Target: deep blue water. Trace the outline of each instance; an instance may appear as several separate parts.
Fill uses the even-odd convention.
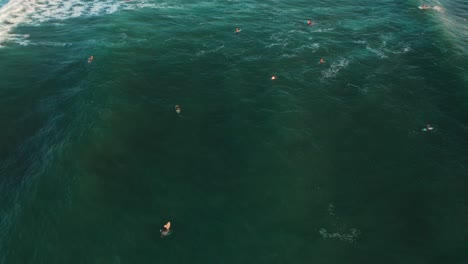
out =
[[[461,263],[468,263],[468,193],[468,108],[467,3],[463,1],[427,1],[433,9],[419,10],[420,1],[252,1],[77,1],[0,0],[0,207],[0,263]],[[173,235],[162,239],[158,231],[167,220],[172,222]],[[175,104],[182,106],[180,115],[174,111]],[[427,124],[435,128],[431,131],[422,131]],[[309,26],[304,23],[308,18],[316,24]]]

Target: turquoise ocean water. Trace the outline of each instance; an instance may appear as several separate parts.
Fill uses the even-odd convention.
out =
[[[430,0],[424,3],[438,8],[427,10],[417,9],[423,2],[412,0],[301,1],[297,0],[152,1],[148,0],[116,1],[0,0],[0,263],[374,263],[468,263],[468,2],[460,0]],[[172,222],[173,235],[162,239],[158,231],[167,220]],[[173,111],[177,103],[183,109],[179,115]],[[430,122],[434,131],[421,131]],[[306,18],[317,23],[307,27]],[[92,54],[95,61],[86,63]],[[236,26],[243,30],[235,35]]]

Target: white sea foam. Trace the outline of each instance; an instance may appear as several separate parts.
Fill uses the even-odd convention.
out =
[[[346,58],[342,58],[337,62],[332,63],[330,67],[327,69],[322,71],[322,74],[323,78],[330,78],[335,77],[340,70],[347,67],[349,64],[349,60],[345,59]]]
[[[319,230],[320,235],[324,238],[327,239],[338,239],[342,241],[350,242],[354,242],[359,236],[360,234],[359,230],[352,228],[354,229],[351,229],[347,232],[340,233],[338,232],[334,232],[332,233],[327,231],[327,230],[323,228]]]
[[[378,56],[378,57],[382,59],[387,58],[387,56],[382,50],[378,49],[372,48],[369,46],[368,46],[365,48]]]
[[[330,203],[328,209],[328,211],[329,215],[334,216],[335,216],[335,208],[333,203]]]
[[[444,9],[440,6],[435,6],[434,5],[433,10],[435,10],[440,13],[443,13],[444,11]]]
[[[209,47],[205,46],[204,45],[204,49],[201,50],[196,53],[196,56],[202,56],[206,54],[214,53],[224,48],[225,47],[224,44],[221,45],[211,49]]]
[[[407,44],[404,44],[394,49],[384,49],[384,51],[388,54],[403,54],[408,52],[411,51],[411,47]]]
[[[466,11],[464,11],[462,1],[445,1],[441,2],[436,0],[433,9],[438,13],[435,17],[440,20],[440,24],[444,26],[446,30],[445,32],[452,43],[454,43],[457,49],[455,50],[458,54],[460,52],[468,55],[468,47],[466,44],[468,41],[468,25],[466,15]]]
[[[360,236],[360,232],[357,228],[352,228],[348,229],[344,223],[340,220],[335,211],[335,205],[331,202],[328,207],[328,212],[329,216],[333,219],[332,222],[333,229],[336,231],[330,232],[326,230],[328,229],[322,228],[319,230],[319,234],[326,239],[337,239],[343,241],[352,243]]]
[[[411,51],[411,47],[409,46],[405,46],[403,49],[403,53],[405,53]]]
[[[126,2],[127,1],[101,0],[94,0],[85,2],[78,0],[69,0],[65,1],[55,0],[42,1],[34,0],[10,0],[8,3],[0,8],[0,46],[6,42],[11,41],[17,43],[21,43],[25,41],[19,39],[19,35],[13,34],[14,28],[21,24],[32,25],[37,25],[45,22],[52,21],[63,20],[85,16],[96,16],[100,15],[111,14],[123,9],[152,8],[170,8],[170,6],[161,4],[154,4],[146,0]]]
[[[335,29],[333,28],[325,28],[321,29],[318,29],[313,32],[327,32],[332,31]]]
[[[266,48],[269,48],[279,46],[285,48],[288,44],[288,38],[287,34],[281,32],[279,33],[275,33],[270,36],[270,39],[273,43],[266,45]]]
[[[144,8],[161,9],[181,9],[184,7],[181,5],[170,5],[166,3],[155,3],[152,1],[140,1],[136,2],[131,1],[133,2],[129,2],[129,4],[125,5],[123,9],[127,10],[140,9]]]
[[[360,44],[367,44],[367,41],[365,40],[356,40],[358,41],[353,41],[353,43]]]
[[[293,53],[296,54],[302,54],[302,53],[310,51],[312,53],[314,53],[319,49],[320,45],[319,43],[313,43],[309,44],[303,45],[293,49]]]

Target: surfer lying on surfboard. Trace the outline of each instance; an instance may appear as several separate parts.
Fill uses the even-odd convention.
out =
[[[429,124],[427,124],[425,128],[422,129],[422,131],[426,132],[431,131],[435,128],[433,127]]]
[[[421,9],[430,9],[431,7],[427,5],[424,4],[418,7]]]
[[[170,231],[171,223],[170,221],[168,222],[164,225],[162,229],[160,229],[161,237],[164,237],[170,235]]]

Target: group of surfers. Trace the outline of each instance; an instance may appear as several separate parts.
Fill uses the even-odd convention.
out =
[[[170,235],[171,231],[170,230],[171,226],[171,222],[169,220],[160,230],[161,237],[165,237]],[[435,128],[428,124],[421,130],[425,132],[431,131]],[[179,113],[181,112],[181,108],[179,104],[175,106],[175,110],[178,114]],[[310,20],[306,20],[306,24],[309,26],[315,25],[315,23]],[[431,7],[426,5],[422,5],[420,9],[430,9]],[[91,63],[94,59],[93,55],[88,58],[88,63]],[[236,27],[235,32],[236,33],[242,32],[241,31],[241,29],[237,28]],[[325,63],[325,61],[322,57],[319,62],[321,64]],[[276,80],[277,78],[274,74],[271,78],[271,80]]]

